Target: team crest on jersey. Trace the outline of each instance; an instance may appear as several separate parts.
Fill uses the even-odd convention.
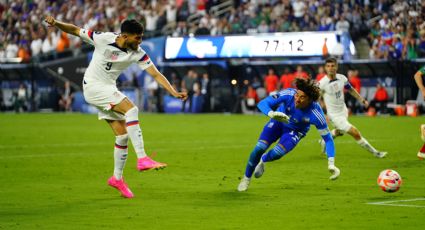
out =
[[[303,117],[302,120],[304,123],[309,123],[310,122],[310,118],[308,117]]]
[[[104,56],[106,58],[112,60],[117,60],[120,52],[118,51],[112,51],[107,49],[106,51],[105,49]]]
[[[333,90],[338,90],[338,88],[339,88],[337,83],[336,83],[331,86],[335,89]]]

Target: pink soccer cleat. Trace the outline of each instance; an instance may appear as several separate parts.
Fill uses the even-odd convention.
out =
[[[134,196],[130,189],[129,189],[127,184],[125,183],[123,177],[121,180],[117,180],[114,175],[108,180],[108,184],[113,187],[120,191],[122,196],[126,198],[133,198]]]
[[[153,169],[161,169],[166,167],[168,165],[164,163],[157,162],[151,159],[150,157],[146,156],[147,157],[139,158],[137,164],[137,169],[140,171],[148,170]]]

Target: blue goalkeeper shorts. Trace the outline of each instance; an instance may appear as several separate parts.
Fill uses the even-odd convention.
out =
[[[271,120],[265,125],[261,134],[258,140],[264,143],[265,143],[269,146],[273,143],[277,141],[279,139],[278,143],[285,151],[287,153],[293,149],[299,142],[303,136],[299,133],[284,126],[283,123]]]

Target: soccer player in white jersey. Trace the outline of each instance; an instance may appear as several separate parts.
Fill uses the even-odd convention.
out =
[[[331,132],[334,139],[339,136],[341,136],[345,133],[347,133],[355,139],[359,145],[373,154],[376,158],[382,158],[386,156],[387,152],[378,151],[361,135],[358,129],[348,122],[348,111],[344,99],[344,89],[348,90],[348,92],[365,106],[368,107],[368,101],[359,94],[350,84],[346,76],[337,73],[338,65],[336,58],[328,58],[325,63],[325,68],[326,76],[321,79],[318,83],[321,90],[324,103],[326,107],[328,117],[335,128]],[[324,143],[321,139],[319,142],[322,147],[322,152],[326,151]]]
[[[116,81],[119,75],[124,70],[133,63],[138,63],[141,68],[145,70],[161,85],[172,95],[183,100],[187,98],[187,93],[178,92],[172,87],[167,79],[159,72],[146,53],[140,46],[144,29],[142,25],[134,20],[125,20],[121,25],[121,33],[103,32],[96,32],[80,28],[74,25],[58,21],[48,15],[45,20],[48,24],[74,36],[78,36],[86,42],[94,46],[95,48],[92,59],[84,75],[83,84],[83,91],[85,100],[90,104],[96,106],[99,110],[99,119],[104,119],[111,127],[116,137],[114,152],[114,171],[113,176],[109,178],[108,183],[111,186],[119,190],[125,198],[135,197],[122,177],[128,151],[127,144],[130,138],[137,155],[137,169],[140,171],[167,167],[165,163],[156,162],[145,154],[143,139],[138,117],[138,107],[116,88]]]

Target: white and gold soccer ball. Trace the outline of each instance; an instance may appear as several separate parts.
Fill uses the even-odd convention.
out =
[[[381,172],[378,177],[377,182],[383,191],[391,193],[394,192],[398,191],[402,183],[402,179],[400,175],[394,170],[390,169],[386,169]]]

